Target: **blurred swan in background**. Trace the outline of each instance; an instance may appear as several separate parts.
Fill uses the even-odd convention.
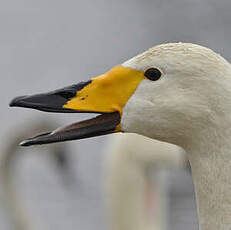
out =
[[[162,169],[186,168],[187,164],[185,153],[182,149],[174,145],[150,139],[146,137],[135,134],[118,134],[112,136],[106,149],[108,159],[106,163],[107,167],[106,186],[106,192],[108,200],[108,205],[111,227],[112,230],[162,230],[168,229],[168,198],[165,175],[160,173]]]
[[[159,173],[161,169],[178,168],[184,168],[186,164],[186,159],[183,150],[173,145],[164,143],[134,134],[115,134],[110,140],[107,149],[106,147],[107,155],[108,173],[105,181],[106,185],[110,216],[111,226],[111,230],[131,230],[135,229],[140,230],[163,230],[167,229],[168,223],[168,196],[164,176]],[[21,155],[16,152],[23,150],[18,148],[19,141],[32,133],[41,131],[54,129],[57,125],[49,122],[40,121],[39,123],[31,125],[23,130],[19,130],[18,134],[14,134],[15,138],[11,138],[11,142],[6,146],[5,150],[2,154],[0,172],[0,177],[3,189],[5,206],[6,210],[14,229],[21,230],[29,230],[44,229],[44,226],[38,226],[40,221],[27,210],[14,183],[15,167]],[[48,159],[56,163],[65,184],[71,179],[73,181],[72,172],[70,171],[67,145],[64,143],[49,145],[40,148],[44,151],[48,151],[53,154],[47,154]]]
[[[29,134],[33,133],[34,131],[49,130],[57,126],[53,122],[43,121],[31,124],[25,127],[24,130],[21,129],[10,138],[10,142],[6,144],[5,150],[1,153],[0,172],[0,183],[2,184],[2,188],[3,192],[1,202],[3,202],[6,211],[8,216],[9,216],[12,228],[18,230],[27,230],[44,229],[44,227],[37,226],[40,221],[30,215],[30,212],[26,208],[20,196],[19,191],[14,183],[14,178],[17,174],[15,168],[19,161],[22,155],[16,152],[24,150],[18,148],[18,144],[20,140]],[[70,169],[70,164],[68,156],[68,151],[67,144],[55,144],[43,147],[39,150],[48,151],[52,154],[47,154],[47,159],[52,161],[56,164],[57,168],[60,172],[63,181],[66,185],[73,179],[73,175]]]

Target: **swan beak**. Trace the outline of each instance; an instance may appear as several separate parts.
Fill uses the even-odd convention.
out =
[[[80,139],[102,135],[121,131],[120,124],[123,107],[131,96],[135,91],[140,82],[144,79],[143,72],[121,66],[116,66],[106,73],[90,80],[91,81],[84,82],[46,93],[29,96],[25,96],[17,97],[11,101],[10,106],[13,107],[15,106],[35,109],[48,112],[69,113],[99,113],[100,115],[91,119],[75,123],[65,127],[57,129],[51,132],[38,135],[34,137],[27,139],[20,143],[20,145],[25,146],[40,144],[45,144]]]

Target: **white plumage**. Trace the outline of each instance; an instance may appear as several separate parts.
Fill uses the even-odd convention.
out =
[[[231,228],[231,220],[230,216],[231,210],[231,157],[230,153],[231,145],[231,73],[231,65],[224,58],[207,48],[197,45],[185,43],[174,43],[157,46],[126,62],[122,65],[143,71],[147,67],[154,66],[160,69],[163,73],[161,79],[153,82],[148,80],[142,81],[133,95],[123,109],[122,121],[121,125],[124,132],[133,132],[178,145],[184,148],[188,155],[191,165],[195,186],[199,216],[200,226],[201,230],[225,230]]]

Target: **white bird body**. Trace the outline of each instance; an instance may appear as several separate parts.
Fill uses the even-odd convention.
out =
[[[117,134],[111,138],[106,151],[107,160],[106,187],[112,230],[120,229],[121,230],[163,230],[168,229],[168,197],[166,189],[165,176],[158,173],[163,169],[178,168],[185,168],[186,162],[185,152],[179,147],[134,134]],[[146,175],[150,172],[150,168],[153,171],[151,175]],[[147,201],[147,196],[151,196],[151,200]],[[150,210],[151,207],[155,210]]]

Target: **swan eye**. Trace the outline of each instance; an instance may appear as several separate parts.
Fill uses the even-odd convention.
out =
[[[154,81],[158,80],[161,76],[162,74],[159,69],[155,68],[151,68],[147,69],[144,73],[144,77],[145,76],[150,80]]]

